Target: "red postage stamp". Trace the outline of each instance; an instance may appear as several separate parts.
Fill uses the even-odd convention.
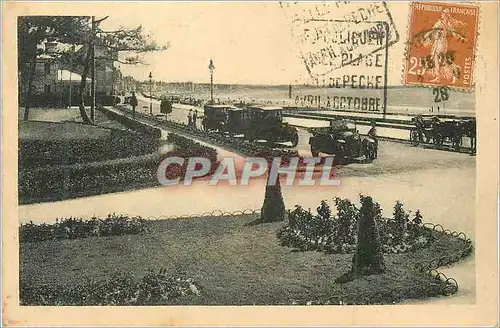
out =
[[[474,69],[479,10],[478,6],[454,3],[412,2],[410,9],[410,22],[404,72],[404,83],[408,85],[447,86],[453,88],[466,89],[471,90],[474,85]]]

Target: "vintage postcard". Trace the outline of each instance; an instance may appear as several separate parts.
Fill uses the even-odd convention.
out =
[[[405,2],[401,1],[259,2],[7,2],[2,3],[2,123],[3,325],[8,326],[147,326],[498,326],[498,94],[498,4],[494,2]]]

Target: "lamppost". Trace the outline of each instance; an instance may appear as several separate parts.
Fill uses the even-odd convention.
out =
[[[149,75],[150,89],[150,115],[153,115],[152,106],[152,73],[151,71]]]
[[[214,64],[212,59],[211,58],[209,63],[210,77],[210,88],[211,100],[211,104],[215,103],[214,102],[213,97],[213,72],[215,68]]]

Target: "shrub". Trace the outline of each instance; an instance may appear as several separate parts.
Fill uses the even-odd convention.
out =
[[[161,138],[161,129],[157,127],[136,120],[123,114],[99,105],[97,108],[103,112],[109,119],[117,121],[122,124],[128,128],[141,133],[152,137],[156,139]]]
[[[113,160],[104,162],[83,164],[49,166],[40,168],[22,169],[18,170],[18,186],[20,203],[27,203],[35,201],[40,201],[64,199],[84,195],[99,194],[121,190],[139,185],[158,185],[156,174],[160,158],[156,155],[146,155],[141,157]]]
[[[287,212],[288,224],[278,230],[277,235],[282,246],[293,247],[302,250],[316,250],[331,253],[350,253],[355,252],[358,235],[358,222],[361,214],[359,209],[348,199],[335,198],[335,203],[337,210],[337,215],[333,217],[327,203],[323,199],[315,215],[297,205],[294,210]],[[422,216],[418,210],[413,221],[408,221],[409,215],[404,212],[403,203],[396,202],[393,220],[384,218],[381,213],[381,209],[379,203],[373,202],[373,209],[372,213],[377,227],[377,231],[384,253],[404,253],[414,251],[420,248],[429,246],[435,239],[431,230],[424,227],[422,223]],[[361,200],[366,199],[362,195]]]
[[[71,239],[87,238],[93,236],[109,236],[114,235],[137,234],[148,231],[148,222],[140,217],[131,217],[113,214],[108,215],[107,219],[100,219],[94,216],[89,220],[78,219],[70,217],[71,218],[56,219],[56,223],[52,224],[35,224],[31,222],[27,224],[22,224],[19,228],[19,238],[21,243],[28,242],[37,242],[50,240]]]
[[[260,222],[273,222],[280,221],[285,219],[285,206],[280,186],[279,175],[274,185],[269,185],[269,176],[266,185],[264,202],[261,211]]]
[[[356,250],[353,260],[353,264],[351,272],[355,275],[360,274],[377,274],[385,271],[385,265],[383,257],[382,248],[377,226],[376,219],[380,214],[380,207],[374,203],[370,196],[364,196],[360,195],[360,201],[362,205],[359,211],[358,238]]]
[[[38,167],[52,165],[68,165],[82,163],[98,162],[113,159],[124,158],[132,156],[138,156],[155,152],[158,148],[160,142],[157,138],[147,135],[116,129],[111,129],[95,128],[101,131],[107,131],[107,137],[97,138],[89,138],[61,140],[20,139],[18,152],[19,156],[19,166],[21,169],[25,168]],[[35,124],[39,125],[43,124],[46,129],[52,127],[57,130],[59,124],[72,124],[78,127],[80,123],[52,123],[30,122],[27,124]],[[94,130],[89,129],[89,134]]]
[[[351,201],[347,199],[343,199],[336,197],[335,202],[338,212],[338,230],[336,235],[336,239],[338,242],[338,244],[355,244],[356,240],[357,218],[359,214],[357,209],[355,205],[351,203]]]
[[[184,158],[195,157],[202,157],[207,158],[214,162],[217,160],[217,153],[216,149],[211,147],[205,146],[193,140],[179,135],[174,133],[169,133],[167,137],[167,141],[175,146],[176,150],[176,155]]]
[[[164,272],[157,272],[149,271],[142,279],[138,280],[130,273],[116,273],[105,280],[99,280],[89,279],[84,283],[72,285],[68,284],[54,285],[31,286],[21,281],[20,286],[20,304],[26,306],[71,306],[136,305],[163,305],[170,304],[179,297],[186,296],[198,296],[199,292],[197,287],[190,278],[169,276]]]

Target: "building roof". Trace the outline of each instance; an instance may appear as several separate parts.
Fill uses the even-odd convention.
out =
[[[36,57],[39,59],[53,59],[58,58],[62,55],[60,54],[71,51],[76,52],[83,48],[83,45],[74,45],[61,43],[51,42],[47,42],[45,43],[39,44],[38,43],[37,48],[43,52]],[[54,45],[53,46],[50,50],[46,50],[46,43],[50,43]]]
[[[58,70],[57,73],[57,80],[60,82],[71,82],[80,83],[81,81],[82,76],[79,74],[66,70]],[[85,80],[90,81],[91,81],[90,77]]]

